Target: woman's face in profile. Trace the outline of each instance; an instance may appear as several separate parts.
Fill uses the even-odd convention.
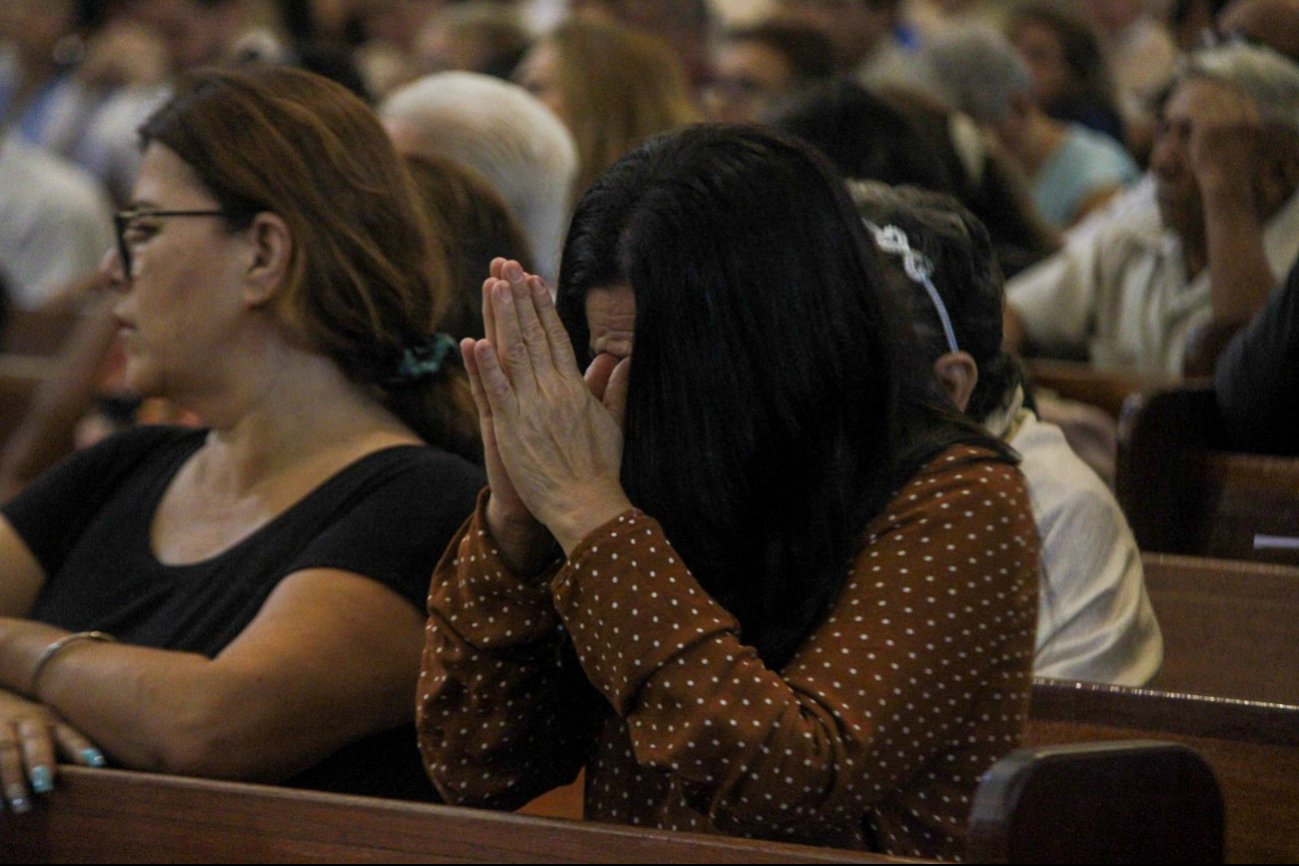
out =
[[[1012,42],[1028,66],[1033,83],[1034,98],[1040,106],[1047,107],[1063,96],[1069,85],[1070,73],[1058,35],[1049,27],[1034,21],[1025,21],[1018,24],[1012,34]]]
[[[226,326],[241,309],[240,276],[252,263],[251,248],[243,233],[229,233],[218,202],[198,180],[188,165],[169,148],[154,142],[145,150],[132,199],[118,222],[124,253],[119,251],[107,260],[125,293],[114,308],[127,365],[127,385],[144,396],[168,396],[160,390],[179,376],[183,379],[219,358]],[[125,256],[130,258],[130,270],[127,274]]]
[[[522,60],[514,76],[516,83],[523,87],[559,117],[567,125],[571,125],[567,107],[560,82],[560,60],[557,49],[550,41],[542,40],[529,50]]]

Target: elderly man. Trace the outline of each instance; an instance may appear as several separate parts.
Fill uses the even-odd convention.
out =
[[[1211,360],[1187,357],[1195,339],[1236,329],[1257,311],[1299,250],[1299,66],[1266,48],[1237,44],[1196,53],[1186,61],[1162,110],[1162,118],[1151,161],[1158,219],[1127,218],[1077,237],[1061,252],[1007,284],[1007,340],[1055,356],[1088,358],[1095,366],[1173,375],[1195,372]]]

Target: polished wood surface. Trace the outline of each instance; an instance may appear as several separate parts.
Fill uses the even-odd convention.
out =
[[[0,338],[0,350],[8,353],[41,356],[53,356],[57,354],[77,324],[79,316],[75,310],[29,310],[14,308],[9,311],[8,321]]]
[[[1001,760],[984,776],[972,807],[967,860],[984,863],[1222,863],[1224,854],[1224,817],[1221,791],[1210,767],[1194,750],[1178,743],[1132,740],[1020,748]]]
[[[715,836],[656,831],[592,823],[551,820],[475,810],[111,770],[61,768],[56,788],[27,815],[0,814],[0,863],[102,862],[379,863],[452,862],[466,863],[573,862],[652,863],[804,863],[827,862],[898,863],[911,861],[857,852]]]
[[[1246,701],[1104,685],[1036,680],[1025,744],[1029,746],[1122,739],[1151,739],[1189,745],[1207,761],[1219,781],[1226,809],[1226,862],[1299,863],[1299,706]]]
[[[1224,450],[1226,439],[1211,388],[1183,388],[1138,395],[1129,400],[1120,419],[1116,493],[1142,550],[1224,558],[1299,564],[1299,549],[1260,550],[1255,547],[1256,535],[1299,536],[1299,458],[1245,454]]]
[[[40,386],[54,374],[56,362],[49,358],[10,354],[0,354],[0,446],[22,421]]]
[[[1155,689],[1269,702],[1299,704],[1299,567],[1163,554],[1144,554],[1143,560],[1146,584],[1164,640],[1164,664],[1149,685]]]

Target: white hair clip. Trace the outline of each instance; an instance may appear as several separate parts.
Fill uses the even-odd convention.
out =
[[[883,252],[901,257],[905,273],[914,282],[923,285],[939,317],[950,351],[956,353],[959,349],[951,321],[942,299],[932,281],[933,263],[928,257],[913,249],[905,232],[897,226],[889,225],[881,228],[868,220],[862,220],[872,233],[877,247]]]

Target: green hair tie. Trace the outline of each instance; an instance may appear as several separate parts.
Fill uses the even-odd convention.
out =
[[[410,385],[437,375],[451,362],[458,358],[458,345],[456,340],[446,333],[439,332],[426,336],[421,342],[407,345],[404,349],[396,373],[390,382],[395,385]]]

